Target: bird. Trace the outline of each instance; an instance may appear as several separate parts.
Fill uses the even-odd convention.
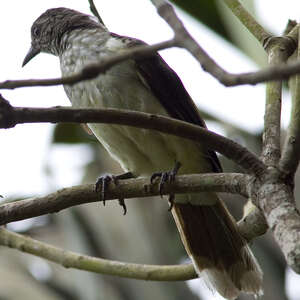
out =
[[[259,296],[263,294],[263,273],[257,261],[246,242],[240,234],[235,221],[218,195],[213,192],[180,194],[172,199],[171,210],[182,241],[198,275],[203,277],[210,290],[217,292],[227,299],[235,299],[242,292]],[[123,109],[165,116],[191,123],[206,128],[205,124],[198,112],[197,108],[176,72],[168,65],[158,53],[155,52],[144,57],[132,58],[117,64],[95,78],[82,81],[72,85],[64,85],[64,89],[73,107],[78,108],[108,108]],[[161,175],[172,177],[177,173],[182,174],[222,172],[222,168],[216,153],[198,142],[151,130],[119,125],[89,123],[88,126],[99,141],[113,158],[117,161],[125,172],[129,172],[135,177],[145,177]],[[66,77],[80,72],[84,67],[104,61],[110,57],[147,44],[140,40],[110,32],[105,25],[94,17],[68,8],[58,7],[47,10],[36,19],[31,28],[31,46],[23,62],[23,66],[41,52],[52,54],[59,58],[62,77]],[[176,172],[171,173],[177,163]]]

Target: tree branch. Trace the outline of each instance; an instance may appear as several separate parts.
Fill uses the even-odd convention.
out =
[[[103,274],[143,280],[164,281],[177,281],[193,279],[197,277],[192,264],[163,266],[128,263],[127,263],[93,257],[76,253],[62,249],[53,246],[16,233],[13,233],[1,227],[0,232],[0,245],[16,249],[20,251],[38,256],[58,264],[66,268],[72,268]]]
[[[172,40],[166,41],[149,46],[144,46],[132,47],[131,50],[125,51],[116,55],[112,55],[108,58],[103,60],[98,64],[92,64],[87,66],[83,68],[80,72],[70,76],[61,78],[45,79],[14,80],[8,80],[0,83],[0,89],[12,89],[24,87],[43,86],[51,86],[56,85],[67,84],[71,85],[77,83],[81,81],[88,80],[97,77],[100,73],[104,73],[114,65],[127,59],[132,58],[139,58],[142,56],[146,56],[159,50],[175,46],[175,42],[172,38]]]
[[[267,83],[266,90],[266,96],[265,113],[264,120],[263,143],[263,147],[262,156],[266,164],[274,166],[278,163],[281,154],[280,145],[281,119],[281,103],[282,85],[282,81],[273,81]]]
[[[256,207],[254,207],[250,213],[246,215],[237,223],[240,234],[249,242],[255,238],[257,237],[265,234],[269,228],[265,218],[261,211],[261,210]]]
[[[259,42],[263,45],[267,38],[268,39],[272,35],[266,31],[241,4],[238,0],[224,0],[224,1],[227,6],[240,21],[252,34]]]
[[[97,273],[141,280],[166,281],[177,281],[193,279],[198,277],[192,264],[178,265],[171,265],[165,266],[127,263],[110,260],[88,256],[64,250],[19,234],[11,232],[2,227],[0,230],[0,245],[11,248],[43,258],[58,264],[66,268],[73,268]],[[253,232],[249,230],[247,234],[250,240],[252,237]]]
[[[68,84],[72,85],[81,81],[92,79],[100,74],[105,72],[114,65],[122,61],[127,59],[150,55],[153,52],[150,47],[154,46],[161,49],[165,49],[174,46],[166,46],[169,45],[173,45],[174,41],[171,40],[149,46],[145,46],[145,50],[132,48],[131,50],[124,52],[120,55],[119,54],[110,56],[110,58],[104,59],[101,63],[87,66],[83,68],[81,72],[68,77],[47,79],[36,79],[14,80],[7,80],[0,83],[0,89],[13,89],[26,87],[47,86],[52,86],[64,84]],[[219,67],[212,59],[206,60],[203,57],[201,64],[203,70],[209,73],[225,86],[230,87],[249,84],[254,85],[268,81],[275,80],[281,80],[288,79],[289,77],[300,73],[300,62],[298,61],[290,62],[286,64],[280,64],[275,66],[267,67],[259,71],[234,74],[228,72],[223,69],[219,69]]]
[[[207,148],[214,150],[224,155],[228,158],[234,161],[250,173],[255,174],[259,177],[265,172],[266,167],[255,154],[252,153],[242,146],[229,139],[196,125],[168,117],[133,111],[110,109],[76,109],[68,107],[64,108],[13,108],[5,99],[0,97],[0,128],[9,128],[22,123],[50,122],[53,123],[61,122],[90,123],[101,123],[127,125],[140,128],[156,130],[165,133],[170,134],[189,139],[206,145]]]
[[[264,161],[267,165],[276,166],[281,156],[280,145],[281,117],[281,105],[282,85],[282,81],[273,81],[267,83],[266,95],[265,116],[264,122],[263,143],[263,149],[262,154]],[[280,63],[284,63],[292,53],[294,47],[293,42],[294,41],[287,37],[274,37],[269,39],[265,46],[265,48],[268,53],[269,58],[269,62],[272,66]]]
[[[150,55],[157,50],[152,51],[150,47],[154,46],[161,49],[165,49],[171,47],[176,46],[174,40],[170,40],[150,46],[145,46],[145,50],[132,48],[132,50],[125,51],[121,54],[113,55],[98,64],[91,65],[84,67],[80,73],[71,76],[48,79],[36,79],[14,80],[7,80],[0,83],[0,89],[13,89],[26,87],[47,86],[52,86],[64,84],[72,85],[81,81],[92,79],[100,74],[105,72],[114,65],[122,61],[127,59]],[[230,87],[249,84],[254,85],[268,81],[275,80],[281,80],[288,79],[289,77],[300,73],[300,62],[296,61],[285,64],[280,64],[275,66],[267,67],[259,71],[234,74],[235,73],[230,73],[221,68],[211,59],[206,60],[203,56],[200,62],[203,70],[209,73],[225,86]]]
[[[54,213],[73,206],[88,203],[101,201],[100,194],[95,192],[95,186],[92,184],[68,188],[59,190],[44,197],[39,197],[31,199],[20,200],[15,202],[8,203],[0,206],[0,226],[12,222],[39,216],[50,213]],[[249,176],[235,173],[219,174],[208,174],[186,175],[176,176],[175,183],[167,183],[164,185],[163,194],[167,195],[171,193],[205,192],[209,191],[220,192],[238,193],[247,197],[247,183],[249,180]],[[110,200],[123,198],[128,199],[130,198],[156,196],[160,195],[158,183],[150,184],[150,178],[136,178],[138,179],[120,180],[117,187],[111,184],[107,188],[105,200]]]
[[[283,253],[286,259],[288,264],[296,273],[300,274],[300,216],[299,212],[295,206],[295,203],[292,191],[286,184],[275,182],[274,184],[272,176],[259,188],[258,198],[259,200],[259,206],[262,210],[269,226],[273,233],[274,237]],[[278,172],[275,168],[273,171],[277,173]]]
[[[300,75],[297,75],[291,78],[289,83],[292,99],[291,118],[287,134],[283,148],[282,155],[281,159],[279,163],[279,167],[284,173],[294,175],[298,167],[300,158]],[[298,40],[298,48],[292,60],[297,59],[299,62],[300,56],[300,37]],[[300,31],[298,28],[298,35],[300,35]]]

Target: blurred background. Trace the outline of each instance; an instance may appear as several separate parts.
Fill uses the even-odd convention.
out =
[[[188,261],[166,202],[158,198],[152,199],[146,198],[139,200],[134,199],[126,201],[128,212],[125,217],[116,201],[110,201],[105,207],[98,203],[80,206],[51,215],[9,224],[7,228],[66,249],[95,256],[127,262],[158,264],[175,264]],[[93,137],[86,134],[79,125],[27,124],[0,131],[0,194],[4,196],[4,200],[14,200],[46,194],[63,187],[94,182],[98,176],[104,173],[118,174],[122,172]],[[32,256],[2,247],[0,251],[0,300],[37,299],[85,299],[89,300],[112,299],[120,300],[151,299],[223,299],[208,291],[200,279],[177,283],[137,281],[67,269]],[[188,52],[178,49],[167,49],[160,53],[177,72],[205,118],[210,129],[229,137],[260,154],[264,107],[264,85],[225,88],[209,75],[205,73]],[[176,11],[192,35],[219,64],[230,72],[244,72],[258,69],[266,65],[266,56],[257,42],[219,0],[175,0]],[[41,54],[22,70],[21,63],[30,45],[30,28],[34,20],[48,8],[63,6],[90,13],[88,1],[47,0],[39,1],[10,1],[0,2],[0,30],[1,34],[0,79],[48,78],[61,76],[57,57]],[[159,42],[172,36],[172,31],[158,15],[149,0],[96,0],[95,3],[105,23],[113,32],[139,38],[149,43]],[[283,258],[270,233],[254,241],[252,247],[264,271],[265,300],[300,299],[300,278],[287,268]],[[268,0],[260,1],[241,1],[263,25],[275,34],[282,34],[289,18],[298,20],[300,2],[295,0],[277,1]],[[0,92],[13,106],[45,107],[69,104],[62,87],[28,88]],[[242,216],[242,205],[246,201],[231,195],[222,195],[237,219]],[[290,101],[287,87],[284,93],[282,118],[283,136],[289,120]],[[236,172],[241,171],[229,161],[221,157],[225,172]],[[251,299],[243,295],[238,299]],[[299,193],[296,188],[296,200]]]

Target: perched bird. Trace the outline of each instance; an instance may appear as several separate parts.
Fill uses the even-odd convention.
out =
[[[256,296],[262,294],[262,272],[247,244],[238,232],[235,222],[216,193],[208,192],[195,194],[176,195],[171,210],[187,253],[190,257],[199,276],[203,276],[210,288],[217,291],[225,298],[234,299],[242,292],[250,293]],[[157,52],[147,57],[127,60],[114,66],[104,73],[95,78],[72,85],[65,85],[64,89],[73,106],[79,108],[112,108],[132,110],[167,116],[205,127],[205,123],[199,115],[195,105],[176,73],[168,66]],[[26,64],[41,51],[59,56],[62,77],[78,73],[83,67],[100,62],[109,57],[145,43],[139,40],[109,32],[106,27],[91,16],[66,8],[56,8],[45,11],[33,24],[31,30],[31,47],[22,64]],[[207,149],[204,145],[188,140],[154,131],[125,126],[106,124],[88,124],[93,133],[114,159],[118,161],[123,169],[130,172],[135,176],[149,176],[158,171],[168,175],[176,162],[180,162],[179,174],[221,172],[221,166],[215,153]]]

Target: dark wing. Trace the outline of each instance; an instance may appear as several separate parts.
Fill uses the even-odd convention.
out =
[[[158,53],[143,58],[135,59],[136,66],[143,78],[154,94],[167,111],[170,116],[174,118],[198,125],[202,127],[206,128],[205,122],[200,116],[194,103],[177,74],[173,71]],[[222,168],[215,152],[207,149],[208,156],[212,164],[213,172],[222,172]],[[115,35],[117,34],[111,34],[116,38],[120,38],[126,43],[128,47],[132,47],[146,45],[146,43],[136,39]]]

